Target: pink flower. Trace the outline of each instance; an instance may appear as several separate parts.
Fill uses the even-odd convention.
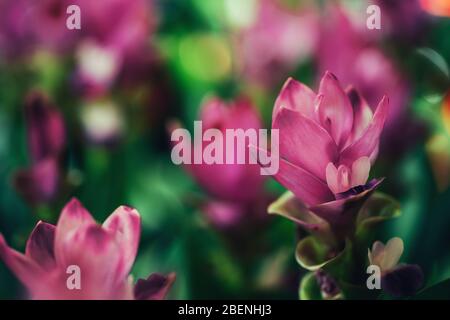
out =
[[[256,198],[260,192],[261,188],[262,178],[259,166],[255,164],[191,164],[189,169],[199,183],[211,194],[223,200],[244,202],[252,200]],[[226,129],[252,129],[259,130],[262,126],[258,113],[248,100],[242,98],[230,103],[227,103],[217,98],[211,98],[204,103],[201,110],[200,119],[202,122],[203,131],[213,128],[219,129],[223,134],[224,138],[224,149],[226,144]],[[235,152],[235,159],[237,156],[237,152]]]
[[[216,224],[220,226],[232,226],[246,214],[260,208],[259,202],[263,193],[263,177],[260,173],[260,167],[256,164],[251,164],[247,161],[244,165],[236,163],[239,150],[234,150],[234,163],[194,164],[185,165],[187,169],[201,186],[212,196],[212,200],[207,203],[203,208],[208,217]],[[261,120],[256,110],[249,100],[242,98],[228,103],[214,97],[206,100],[201,109],[200,118],[202,122],[202,133],[209,129],[217,129],[223,134],[223,154],[226,155],[231,150],[226,150],[227,140],[226,129],[253,129],[258,130],[262,128]],[[248,149],[245,154],[246,160],[250,159],[250,154]],[[207,145],[211,142],[203,142],[203,150]]]
[[[25,254],[20,253],[7,246],[4,239],[0,234],[0,257],[27,289],[32,299],[162,299],[167,292],[174,280],[174,274],[164,277],[160,275],[152,275],[146,280],[139,280],[134,288],[129,273],[137,253],[140,234],[140,215],[135,209],[124,206],[117,208],[102,225],[98,225],[89,213],[78,200],[72,199],[63,209],[56,226],[39,221],[27,242]],[[69,270],[74,267],[79,269],[79,286],[74,288],[68,285],[71,274]]]
[[[144,51],[148,54],[152,54],[147,51],[150,37],[155,28],[155,22],[153,1],[139,0],[130,1],[122,0],[101,0],[97,1],[83,0],[75,0],[75,4],[79,5],[82,12],[82,20],[81,39],[77,42],[76,57],[77,63],[76,80],[84,95],[93,96],[100,96],[109,89],[125,66],[131,63],[135,63],[137,58]]]
[[[155,18],[153,2],[145,0],[100,0],[96,1],[84,0],[3,0],[0,7],[0,46],[7,48],[13,54],[20,50],[25,51],[41,47],[58,52],[71,53],[79,42],[89,41],[95,42],[97,46],[105,51],[111,51],[120,58],[129,57],[146,45],[149,37],[155,28]],[[67,8],[72,5],[80,7],[80,29],[69,30],[66,25],[68,17]]]
[[[263,0],[258,3],[255,21],[253,25],[243,30],[238,39],[239,56],[243,59],[243,71],[245,75],[254,81],[269,85],[283,80],[283,71],[292,70],[307,59],[315,51],[319,36],[318,27],[318,18],[314,10],[307,8],[298,8],[294,10],[290,10],[279,1],[275,0]]]
[[[15,174],[14,181],[16,188],[29,202],[34,203],[45,202],[54,200],[60,185],[61,180],[60,173],[60,163],[65,144],[65,127],[62,116],[55,106],[40,92],[32,92],[27,98],[25,105],[25,116],[29,151],[32,162],[30,167],[19,171]]]
[[[280,169],[274,178],[292,192],[304,207],[317,216],[334,226],[347,225],[352,214],[343,211],[355,207],[360,200],[365,199],[381,181],[375,180],[367,182],[371,165],[376,158],[380,136],[388,111],[388,99],[384,96],[374,113],[362,97],[352,87],[344,91],[336,77],[327,71],[321,80],[318,95],[306,86],[292,79],[288,79],[276,100],[272,118],[272,129],[279,129],[280,144],[279,148],[280,158]],[[289,217],[309,227],[315,227],[311,220],[301,222],[303,218]]]
[[[387,126],[391,126],[395,129],[397,120],[403,115],[409,98],[409,85],[407,80],[401,73],[392,60],[377,47],[364,24],[364,29],[359,29],[355,22],[351,20],[346,12],[338,6],[330,5],[327,9],[321,29],[320,39],[318,49],[318,65],[321,73],[330,70],[338,77],[344,86],[353,85],[366,99],[371,107],[375,107],[384,94],[388,95],[390,99],[390,107]]]

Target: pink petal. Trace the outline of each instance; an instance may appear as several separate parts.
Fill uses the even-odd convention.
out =
[[[246,214],[246,207],[240,203],[235,201],[233,202],[220,201],[209,201],[202,207],[202,211],[207,217],[210,222],[216,227],[221,228],[225,228],[237,225]]]
[[[46,273],[43,269],[40,268],[38,264],[29,257],[18,252],[9,247],[6,243],[2,235],[0,233],[0,257],[6,265],[15,275],[25,287],[27,287],[31,293],[36,287],[39,281],[44,281]]]
[[[299,82],[291,78],[288,78],[275,102],[275,104],[272,115],[273,122],[276,118],[277,114],[280,110],[283,107],[291,110],[300,112],[304,116],[310,119],[314,120],[315,118],[314,107],[316,95],[310,88]]]
[[[54,157],[48,157],[31,166],[32,167],[16,172],[14,179],[14,185],[18,192],[28,201],[35,204],[54,200],[54,199],[57,194],[60,182],[60,174],[58,160]]]
[[[340,165],[338,168],[338,172],[337,177],[340,190],[340,192],[344,192],[348,190],[350,187],[350,173],[348,167],[347,167],[344,165]]]
[[[88,224],[83,227],[76,229],[70,236],[65,238],[63,243],[64,257],[64,261],[59,265],[63,274],[67,267],[71,265],[79,266],[81,273],[81,292],[75,293],[85,299],[106,299],[122,295],[118,292],[114,292],[122,287],[127,278],[123,274],[124,266],[124,262],[121,249],[117,242],[114,234],[103,228],[99,225],[92,224]],[[71,294],[70,290],[66,290],[66,294]]]
[[[58,222],[56,226],[55,235],[55,256],[57,261],[61,263],[64,259],[63,244],[65,242],[65,238],[69,237],[71,234],[80,228],[82,228],[87,225],[95,225],[95,221],[90,214],[76,198],[73,198],[63,209],[59,218]]]
[[[326,176],[326,167],[329,162],[335,162],[338,154],[336,145],[326,130],[313,121],[303,116],[298,112],[285,108],[281,108],[276,117],[273,125],[273,129],[279,129],[280,143],[280,156],[291,163],[304,169],[325,182]]]
[[[130,271],[135,259],[137,253],[140,237],[141,218],[137,210],[126,206],[121,206],[114,211],[103,224],[103,227],[114,234],[116,241],[121,250],[121,258],[123,261],[123,269],[117,277],[125,277]]]
[[[369,125],[373,118],[373,112],[368,104],[359,93],[355,88],[351,87],[346,90],[346,93],[352,105],[353,111],[353,125],[351,135],[348,141],[346,146],[361,137],[364,131]]]
[[[341,163],[351,166],[355,160],[365,156],[370,157],[373,152],[377,149],[380,137],[388,112],[388,99],[385,95],[380,102],[376,110],[372,121],[360,138],[344,149],[341,155]]]
[[[334,164],[330,162],[327,166],[326,169],[326,181],[329,188],[334,194],[339,193],[340,188],[339,187],[338,175],[338,171]]]
[[[25,109],[25,114],[27,123],[29,147],[34,161],[39,161],[49,156],[58,154],[62,151],[65,141],[65,134],[64,123],[61,115],[57,109],[48,101],[47,97],[40,92],[32,92],[27,98]]]
[[[340,147],[344,145],[350,134],[353,124],[353,111],[349,100],[343,89],[341,87],[336,77],[332,73],[326,72],[320,83],[319,95],[323,95],[323,98],[318,107],[318,111],[319,119],[322,125],[330,134],[333,138],[336,144]]]
[[[367,157],[361,157],[353,163],[352,167],[351,178],[351,184],[352,188],[353,186],[364,185],[367,181],[369,176],[370,168],[370,159]]]
[[[278,173],[276,174],[274,178],[285,187],[292,192],[307,206],[312,206],[335,199],[333,195],[325,183],[315,177],[306,171],[284,159],[280,159],[280,165]]]
[[[27,242],[25,254],[36,262],[40,266],[44,269],[47,270],[53,269],[55,266],[54,245],[55,231],[55,226],[50,224],[39,221],[38,223],[32,232]]]

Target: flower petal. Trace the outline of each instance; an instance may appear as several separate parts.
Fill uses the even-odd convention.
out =
[[[360,138],[355,141],[343,150],[340,162],[345,164],[351,166],[355,160],[364,156],[370,157],[375,150],[377,149],[380,137],[388,112],[388,108],[389,100],[385,95],[380,102],[376,110],[372,121]]]
[[[293,192],[299,200],[303,202],[307,206],[312,206],[329,201],[335,198],[327,186],[327,185],[315,177],[305,170],[283,159],[280,159],[280,165],[278,173],[274,177],[276,180],[289,190]]]
[[[125,206],[120,206],[106,220],[103,225],[104,228],[114,234],[116,241],[121,249],[121,258],[123,261],[122,270],[118,276],[119,277],[125,277],[130,271],[135,259],[139,245],[141,221],[140,215],[136,209]]]
[[[281,108],[276,117],[273,125],[273,129],[279,129],[279,138],[280,144],[279,148],[280,156],[291,163],[302,168],[323,181],[326,182],[326,167],[329,162],[335,162],[337,155],[337,148],[335,143],[326,130],[313,121],[303,116],[298,112],[285,108]]]
[[[25,254],[32,259],[45,270],[49,270],[55,267],[54,245],[55,231],[55,226],[50,224],[39,221],[38,223],[32,232],[27,242]]]
[[[347,142],[346,146],[350,144],[354,141],[361,137],[361,136],[364,131],[369,125],[373,117],[373,113],[369,105],[355,88],[349,87],[346,91],[347,96],[348,96],[352,106],[353,110],[353,125],[350,137]]]
[[[63,209],[59,218],[58,222],[56,226],[55,235],[55,257],[58,262],[62,262],[64,259],[63,244],[65,241],[64,239],[70,236],[74,231],[87,225],[95,224],[95,221],[90,214],[76,198],[73,198]]]
[[[57,194],[60,183],[60,172],[57,158],[53,157],[50,157],[43,159],[33,165],[29,168],[17,171],[14,176],[14,181],[13,181],[15,189],[21,194],[24,199],[34,204],[44,202],[48,202],[54,200]]]
[[[61,115],[57,109],[48,101],[47,97],[40,92],[32,92],[27,98],[25,105],[25,113],[28,130],[28,138],[31,155],[35,161],[39,161],[49,156],[60,153],[65,143],[65,133],[63,120]]]
[[[114,297],[121,296],[120,292],[116,292],[120,288],[124,288],[123,284],[127,281],[127,276],[123,276],[123,260],[121,248],[117,243],[114,234],[96,224],[89,224],[75,230],[69,237],[64,238],[63,246],[64,256],[64,261],[59,265],[63,273],[68,266],[74,265],[80,267],[81,277],[81,292],[76,294],[81,296],[85,299],[108,299]],[[66,294],[71,294],[71,290],[67,290]]]
[[[402,239],[397,237],[394,237],[387,242],[384,249],[385,251],[383,258],[382,263],[380,267],[383,271],[387,271],[395,267],[400,259],[401,255],[403,254],[404,246]]]
[[[319,95],[324,95],[318,106],[318,114],[320,122],[324,128],[328,131],[338,146],[343,147],[351,132],[353,124],[353,111],[348,97],[340,85],[336,77],[331,73],[327,71],[321,81],[319,91]]]
[[[281,108],[286,108],[291,110],[300,112],[304,116],[312,120],[315,120],[315,115],[314,111],[315,107],[315,101],[316,95],[310,88],[299,82],[289,77],[283,86],[279,95],[276,100],[272,115],[273,122]]]
[[[0,257],[6,265],[15,275],[26,288],[32,293],[39,281],[44,281],[46,273],[38,264],[29,257],[16,251],[8,246],[5,240],[0,233]]]
[[[352,167],[351,176],[351,186],[353,187],[361,185],[364,185],[367,181],[369,176],[370,168],[370,159],[367,157],[361,157],[353,163]]]
[[[424,281],[424,275],[422,270],[419,265],[401,264],[392,270],[384,274],[381,279],[381,283],[382,289],[391,295],[395,297],[399,297],[410,296],[414,295],[422,286]]]
[[[385,253],[384,249],[384,245],[383,243],[379,241],[375,241],[372,246],[372,250],[369,250],[368,256],[369,260],[369,263],[372,265],[377,265],[379,266],[383,258],[384,253]]]
[[[326,169],[326,181],[329,188],[334,194],[339,193],[338,176],[338,171],[334,164],[330,162],[327,166]]]

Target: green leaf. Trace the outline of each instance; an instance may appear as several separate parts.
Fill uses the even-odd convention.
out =
[[[393,198],[387,195],[380,192],[376,192],[366,202],[359,212],[357,220],[357,232],[356,230],[357,237],[374,229],[378,225],[383,222],[401,216],[401,211],[400,204]]]
[[[331,246],[317,238],[313,236],[308,236],[298,242],[296,250],[296,259],[299,264],[304,268],[310,271],[315,271],[337,261],[342,255],[346,247],[342,248],[336,248]]]
[[[302,300],[322,300],[322,296],[320,290],[320,288],[318,284],[315,276],[313,272],[308,272],[310,273],[305,274],[300,283],[299,290],[299,299]]]

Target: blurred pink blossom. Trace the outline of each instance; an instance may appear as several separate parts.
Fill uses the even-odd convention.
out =
[[[347,225],[352,214],[342,212],[356,206],[373,191],[381,181],[376,179],[367,182],[371,165],[376,158],[380,137],[388,112],[388,99],[384,95],[374,112],[353,87],[345,91],[335,76],[327,71],[320,82],[319,92],[317,94],[303,84],[292,79],[288,79],[275,102],[272,119],[272,129],[279,129],[280,141],[280,169],[275,179],[292,192],[300,202],[301,206],[334,226]],[[303,224],[310,227],[308,223]]]
[[[318,63],[320,74],[328,70],[335,74],[344,86],[353,85],[367,100],[370,106],[374,108],[385,93],[390,99],[390,107],[387,126],[393,125],[403,113],[409,100],[410,92],[409,83],[391,59],[386,55],[373,43],[373,39],[367,35],[367,30],[362,30],[357,27],[343,8],[333,5],[328,6],[321,25],[321,33],[318,50]]]
[[[32,299],[163,299],[175,279],[175,275],[171,274],[166,277],[155,273],[145,280],[140,279],[133,288],[132,279],[129,273],[136,256],[139,242],[141,221],[139,213],[133,208],[122,206],[116,209],[102,225],[98,225],[89,213],[78,200],[72,199],[63,209],[56,226],[39,221],[27,241],[25,254],[20,253],[7,246],[4,239],[0,234],[0,256],[4,263],[8,266],[27,289]],[[80,287],[76,288],[69,288],[67,284],[70,275],[67,271],[69,266],[79,266]]]
[[[263,190],[263,177],[260,173],[260,167],[256,164],[245,163],[239,165],[236,159],[240,150],[235,149],[233,164],[195,164],[193,163],[185,166],[195,179],[212,197],[203,208],[207,216],[216,224],[220,226],[230,226],[241,220],[244,214],[260,209],[259,202],[264,201]],[[223,143],[224,150],[222,154],[226,154],[226,129],[253,129],[258,130],[262,128],[262,122],[255,108],[247,98],[240,98],[228,103],[218,98],[214,97],[206,100],[201,108],[200,115],[203,132],[211,128],[219,129],[225,139]],[[248,160],[250,156],[248,148],[245,155]],[[205,147],[209,142],[203,142]]]
[[[32,203],[37,203],[46,202],[54,200],[60,187],[61,180],[60,163],[66,140],[65,127],[62,116],[55,106],[40,92],[32,92],[27,98],[25,105],[25,117],[27,129],[27,137],[31,164],[28,168],[17,171],[14,178],[14,183],[16,188],[26,200]]]
[[[258,164],[237,164],[236,159],[233,164],[192,164],[188,166],[189,170],[200,184],[211,194],[223,200],[244,202],[254,200],[260,192],[263,178],[260,174]],[[230,103],[227,103],[217,98],[211,98],[204,103],[201,110],[200,119],[202,123],[204,131],[213,128],[219,129],[225,137],[225,133],[226,129],[260,129],[262,125],[258,113],[248,100],[242,98]],[[237,157],[237,151],[234,156]],[[224,149],[226,144],[224,141]]]
[[[242,59],[244,74],[252,80],[260,83],[269,85],[276,83],[284,78],[284,73],[292,70],[311,56],[315,50],[319,34],[318,29],[318,17],[315,11],[309,8],[297,8],[294,10],[290,10],[282,5],[280,1],[272,0],[262,0],[259,3],[256,19],[253,25],[243,30],[239,37],[239,54]]]

